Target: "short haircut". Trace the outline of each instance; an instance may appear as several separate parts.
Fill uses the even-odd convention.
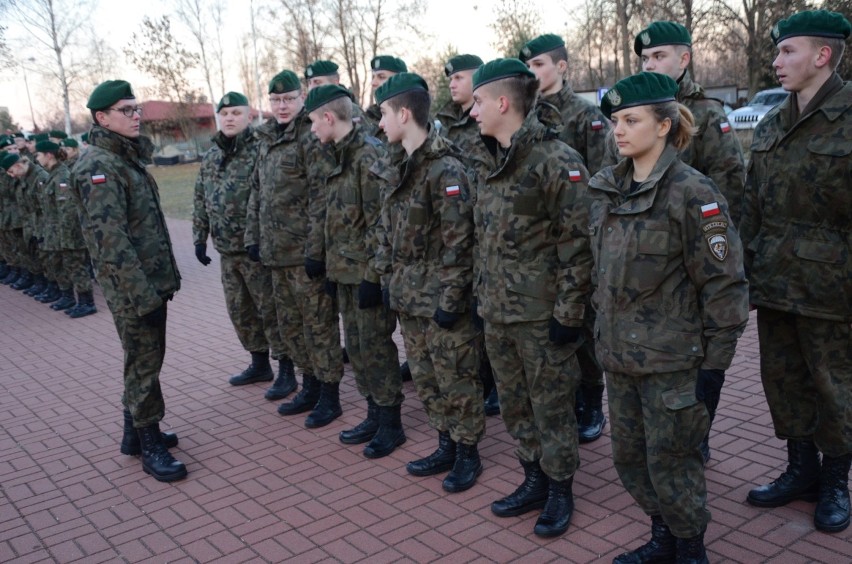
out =
[[[841,38],[830,38],[826,37],[810,36],[809,38],[814,48],[818,49],[824,46],[828,46],[832,52],[829,61],[829,65],[832,71],[836,70],[843,56],[845,49],[845,39]]]
[[[345,96],[341,96],[332,100],[325,104],[319,107],[316,111],[332,113],[338,120],[347,121],[352,121],[353,115],[353,103],[351,99]]]
[[[428,91],[419,88],[404,92],[398,95],[392,97],[387,100],[388,105],[396,112],[403,108],[407,108],[412,114],[417,125],[423,128],[427,128],[429,121],[429,115],[431,104],[431,97]]]
[[[568,62],[568,55],[567,48],[563,45],[545,53],[549,56],[553,63],[557,63],[560,61],[564,61]]]
[[[536,103],[540,84],[538,79],[533,76],[519,75],[498,80],[486,86],[491,88],[493,92],[499,92],[499,95],[504,95],[509,98],[511,106],[520,111],[522,116],[526,116],[534,107]]]

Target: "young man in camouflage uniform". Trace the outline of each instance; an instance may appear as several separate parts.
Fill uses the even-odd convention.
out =
[[[284,70],[270,81],[268,92],[274,116],[256,130],[259,141],[259,155],[251,181],[252,187],[248,208],[244,241],[249,257],[271,269],[273,289],[279,330],[290,357],[304,372],[302,388],[292,401],[279,406],[278,411],[282,416],[310,412],[304,421],[307,428],[326,426],[342,414],[339,398],[339,385],[343,371],[337,315],[332,298],[325,291],[325,252],[321,239],[311,237],[313,230],[323,229],[324,205],[312,209],[313,204],[325,201],[321,178],[330,167],[331,159],[310,132],[310,122],[304,109],[302,86],[295,72]]]
[[[573,510],[572,482],[580,461],[573,401],[581,375],[575,352],[583,341],[585,312],[590,290],[591,255],[589,250],[586,193],[587,172],[578,153],[559,140],[538,121],[534,108],[539,83],[534,74],[518,59],[496,59],[479,68],[473,75],[474,105],[471,112],[495,156],[496,166],[479,192],[475,209],[480,280],[476,289],[480,316],[484,319],[486,344],[495,375],[503,419],[511,436],[520,442],[517,453],[525,474],[524,482],[514,493],[491,504],[492,512],[499,516],[514,516],[544,507],[533,530],[543,537],[557,536],[567,530]]]
[[[47,178],[48,174],[36,163],[31,161],[30,157],[15,155],[10,155],[14,159],[7,168],[7,172],[14,180],[16,200],[21,214],[23,241],[23,250],[22,257],[25,266],[22,276],[10,286],[14,289],[20,290],[29,295],[43,291],[47,281],[44,275],[43,253],[39,249],[39,241],[42,237],[42,213],[39,192],[39,184]]]
[[[336,165],[325,180],[325,222],[323,231],[316,230],[310,235],[325,239],[313,246],[325,246],[327,276],[343,317],[345,341],[358,389],[367,402],[367,417],[354,428],[340,432],[340,440],[345,444],[369,443],[364,450],[364,455],[371,459],[386,456],[406,440],[401,423],[402,383],[398,367],[398,352],[392,336],[396,326],[396,316],[383,304],[379,274],[375,270],[376,231],[381,209],[381,194],[386,182],[369,170],[376,160],[385,156],[386,152],[378,139],[367,135],[363,126],[353,122],[354,103],[348,90],[338,85],[320,85],[307,94],[306,108],[312,123],[312,133],[332,150]]]
[[[415,386],[432,425],[439,433],[438,450],[425,458],[408,463],[407,471],[414,476],[428,476],[450,471],[441,484],[446,492],[459,492],[471,488],[482,471],[477,445],[485,430],[478,356],[480,332],[474,325],[470,312],[474,238],[469,177],[455,147],[429,127],[429,110],[431,101],[425,81],[416,74],[400,73],[392,77],[376,90],[376,99],[382,113],[381,126],[389,141],[402,148],[386,161],[378,161],[373,168],[391,185],[382,205],[382,220],[376,266],[386,292],[389,307],[398,312],[407,355]]]
[[[852,26],[842,14],[821,10],[801,12],[777,23],[770,34],[779,51],[773,65],[780,82],[791,95],[764,117],[755,129],[740,228],[746,249],[746,270],[749,276],[751,304],[756,305],[762,381],[777,437],[787,441],[789,465],[777,480],[748,492],[748,502],[759,507],[780,507],[795,499],[818,500],[813,521],[817,529],[834,533],[847,529],[850,519],[848,476],[852,459],[852,421],[849,407],[852,403],[852,278],[850,274],[852,219],[852,84],[843,81],[836,71]]]
[[[604,117],[599,108],[576,95],[564,77],[568,69],[568,55],[563,38],[553,34],[546,34],[529,41],[521,50],[519,58],[526,63],[538,79],[540,96],[536,108],[537,116],[542,123],[558,131],[558,138],[580,154],[591,177],[606,165],[615,164],[617,156],[607,151],[606,137],[610,129],[609,121]],[[603,372],[595,356],[593,337],[591,330],[594,324],[594,312],[589,306],[585,325],[587,330],[584,340],[577,352],[577,357],[581,370],[581,381],[575,404],[578,428],[578,438],[581,443],[593,442],[601,436],[606,422],[602,405],[604,386]]]
[[[16,280],[20,275],[21,262],[20,253],[22,235],[20,215],[15,193],[15,182],[12,177],[8,175],[2,165],[3,159],[8,155],[18,155],[18,149],[14,140],[6,137],[0,141],[0,187],[0,255],[4,260],[4,269],[0,269],[0,283],[9,285]],[[15,159],[10,157],[10,161]]]
[[[166,447],[176,445],[177,439],[171,434],[166,440],[158,428],[166,410],[160,384],[160,372],[165,354],[167,304],[180,287],[180,278],[164,216],[161,210],[156,182],[147,171],[145,163],[150,161],[153,144],[139,132],[141,112],[129,83],[122,80],[111,80],[100,84],[92,92],[87,103],[94,121],[89,137],[90,147],[79,159],[72,172],[72,194],[78,205],[82,230],[95,270],[98,281],[111,312],[125,353],[123,394],[125,433],[121,450],[128,454],[142,453],[142,469],[160,481],[175,481],[187,476],[186,466],[172,457]]]
[[[387,81],[392,76],[399,73],[407,72],[407,65],[402,59],[388,55],[379,55],[372,59],[370,65],[372,75],[371,84],[371,88],[374,98],[377,89]],[[370,133],[375,137],[385,140],[384,133],[379,126],[380,121],[382,116],[377,102],[370,106],[364,112],[366,120],[372,125],[373,129]]]
[[[213,139],[214,144],[204,156],[195,185],[193,221],[193,236],[196,258],[205,267],[212,261],[206,254],[208,235],[212,235],[213,243],[221,258],[221,275],[228,313],[241,344],[251,354],[251,364],[241,373],[231,377],[229,383],[235,386],[273,380],[273,374],[269,359],[270,347],[273,358],[279,361],[278,378],[265,394],[267,400],[278,400],[287,397],[297,386],[292,362],[286,353],[279,333],[273,298],[271,273],[263,265],[248,258],[244,241],[247,206],[251,190],[250,181],[258,154],[257,142],[250,124],[250,110],[247,98],[242,93],[230,92],[223,96],[217,106],[221,128]]]

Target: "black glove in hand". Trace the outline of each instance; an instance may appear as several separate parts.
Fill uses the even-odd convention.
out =
[[[206,243],[195,244],[195,255],[197,259],[201,264],[205,266],[210,265],[211,261],[210,257],[206,255]]]
[[[326,269],[325,262],[309,258],[305,258],[304,267],[305,267],[305,271],[309,279],[316,280],[324,277],[326,273]]]
[[[459,313],[445,311],[438,307],[433,316],[433,319],[440,328],[447,330],[452,329],[461,317]]]
[[[570,343],[575,343],[579,341],[583,338],[583,327],[571,327],[562,325],[559,321],[552,317],[549,322],[549,340],[554,344],[560,346],[566,345]]]
[[[157,328],[166,325],[166,315],[167,309],[164,302],[160,307],[142,316],[143,320],[148,326]]]
[[[705,403],[710,411],[714,414],[719,401],[721,390],[723,386],[725,378],[725,371],[718,369],[699,369],[696,384],[696,389],[695,394],[697,399]]]
[[[255,244],[254,245],[250,245],[246,247],[246,251],[250,260],[254,262],[260,262],[259,245]]]
[[[324,286],[324,290],[327,295],[332,298],[336,300],[337,298],[337,283],[328,279],[326,279]]]
[[[371,282],[366,280],[362,280],[359,286],[358,295],[358,305],[359,309],[368,309],[380,306],[383,302],[382,291],[380,284]]]

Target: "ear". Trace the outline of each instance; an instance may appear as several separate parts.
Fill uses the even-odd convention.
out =
[[[558,73],[562,75],[563,75],[567,72],[568,68],[568,62],[564,60],[559,60],[556,65]]]
[[[511,104],[507,96],[502,95],[498,97],[498,109],[501,114],[505,114],[510,110]]]
[[[818,50],[817,57],[814,65],[818,68],[822,68],[829,64],[831,57],[832,53],[831,48],[827,45],[822,45]]]
[[[679,65],[680,69],[684,69],[687,68],[691,61],[691,53],[689,49],[685,49],[681,54]]]
[[[666,138],[670,131],[672,126],[672,122],[670,118],[665,118],[664,120],[658,123],[658,129],[657,134],[658,138]]]

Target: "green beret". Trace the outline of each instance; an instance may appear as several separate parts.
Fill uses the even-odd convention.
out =
[[[0,159],[0,167],[8,171],[10,168],[20,160],[20,156],[16,153],[10,153],[6,152]]]
[[[654,104],[676,100],[676,94],[678,90],[678,84],[667,75],[650,72],[641,72],[621,80],[603,96],[601,103],[601,110],[606,117],[610,118],[613,112],[630,107]]]
[[[63,139],[61,145],[64,147],[74,148],[78,148],[79,146],[78,142],[74,139],[70,138]]]
[[[347,89],[338,85],[325,84],[312,89],[308,94],[305,103],[305,111],[309,113],[330,102],[333,100],[344,97],[353,99],[352,93]]]
[[[268,91],[269,94],[275,93],[277,94],[289,92],[296,90],[301,91],[302,85],[297,75],[293,71],[285,70],[278,74],[270,81]]]
[[[479,67],[473,75],[472,81],[474,90],[483,85],[494,81],[512,77],[525,76],[535,78],[535,75],[521,60],[513,58],[494,59],[493,60]]]
[[[339,66],[334,62],[326,60],[319,60],[307,66],[304,74],[306,79],[310,79],[314,77],[334,75],[338,73]]]
[[[48,133],[39,133],[32,136],[31,136],[30,140],[35,142],[37,143],[41,141],[46,141],[50,138]]]
[[[0,149],[10,146],[15,145],[14,139],[5,135],[1,135],[3,136],[0,136]]]
[[[15,133],[14,132],[14,137],[19,138],[25,138],[25,136],[23,132],[19,131]]]
[[[483,63],[482,59],[476,55],[468,54],[463,54],[451,58],[445,65],[444,70],[447,77],[448,77],[455,73],[466,70],[478,69]]]
[[[54,142],[50,141],[41,141],[36,144],[35,148],[36,152],[49,153],[56,153],[60,149],[60,145]]]
[[[565,42],[561,37],[554,34],[544,34],[526,43],[519,52],[519,59],[525,62],[530,59],[542,54],[553,50],[565,46]]]
[[[664,45],[679,45],[692,46],[692,41],[691,36],[688,30],[681,24],[669,21],[657,21],[652,23],[635,37],[634,42],[634,51],[637,55],[641,55],[643,49]]]
[[[49,137],[61,139],[64,139],[68,137],[66,133],[64,131],[58,130],[51,130],[49,133]]]
[[[81,141],[85,143],[88,143],[89,134],[90,133],[86,132],[81,135]]]
[[[244,106],[249,106],[249,102],[246,96],[238,92],[227,92],[220,100],[216,108],[217,114],[222,108]]]
[[[375,91],[376,104],[380,105],[385,101],[393,97],[406,92],[417,90],[422,90],[428,92],[428,86],[424,79],[417,74],[405,72],[401,72],[392,76]]]
[[[842,14],[825,10],[812,10],[799,12],[778,22],[771,31],[771,37],[776,45],[785,39],[796,36],[807,36],[846,39],[852,32],[852,25]]]
[[[387,55],[380,55],[373,58],[370,65],[372,71],[384,70],[396,73],[403,73],[408,71],[406,63],[402,59]]]
[[[123,80],[109,80],[100,84],[92,91],[87,102],[86,107],[92,110],[100,110],[107,109],[119,100],[136,98],[129,83]]]

